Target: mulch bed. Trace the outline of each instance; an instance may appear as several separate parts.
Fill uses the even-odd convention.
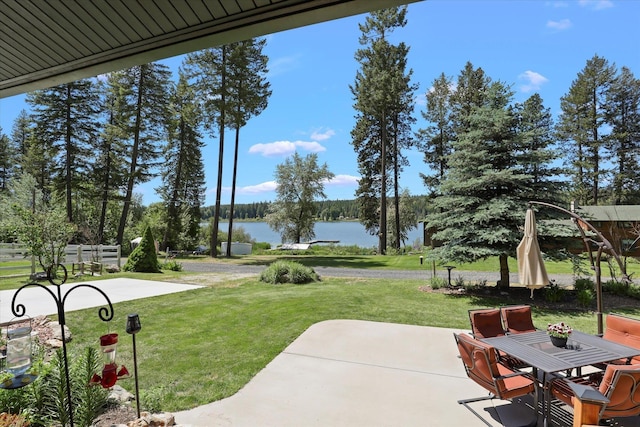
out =
[[[511,287],[508,292],[499,290],[495,287],[489,287],[475,288],[470,290],[461,288],[450,287],[445,287],[437,289],[433,289],[429,286],[422,286],[418,289],[423,292],[438,293],[456,296],[471,296],[478,299],[479,306],[483,303],[504,305],[513,304],[528,304],[540,309],[544,309],[568,311],[595,311],[596,307],[595,298],[590,306],[584,307],[579,303],[574,292],[569,290],[565,291],[562,300],[557,302],[551,302],[546,300],[542,289],[534,290],[532,299],[530,289],[519,287]],[[617,309],[636,309],[640,308],[640,300],[628,297],[615,295],[605,292],[603,295],[603,302],[604,312],[611,312]]]

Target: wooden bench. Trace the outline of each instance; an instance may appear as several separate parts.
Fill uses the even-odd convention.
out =
[[[640,320],[616,314],[608,314],[606,317],[606,327],[602,338],[614,342],[634,348],[640,349]],[[631,361],[632,364],[640,364],[640,356],[636,356]]]

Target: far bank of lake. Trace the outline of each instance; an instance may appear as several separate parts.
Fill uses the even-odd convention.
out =
[[[356,245],[362,247],[377,247],[378,243],[378,238],[367,233],[363,225],[356,221],[332,221],[328,222],[316,222],[314,229],[317,240],[337,240],[339,245]],[[274,247],[282,243],[280,234],[273,231],[266,222],[246,222],[234,220],[233,225],[235,229],[242,227],[257,242],[268,242]],[[418,238],[422,243],[422,224],[417,224],[416,227],[409,232],[409,236],[405,244],[410,247]],[[226,232],[228,229],[228,222],[219,222],[219,230]]]

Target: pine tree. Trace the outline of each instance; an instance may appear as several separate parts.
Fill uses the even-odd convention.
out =
[[[605,150],[606,132],[605,107],[606,95],[612,83],[616,73],[615,65],[610,65],[607,60],[595,55],[578,74],[577,78],[573,81],[568,93],[561,98],[561,113],[557,127],[557,134],[559,139],[564,142],[563,147],[567,160],[567,171],[573,182],[572,194],[579,203],[597,205],[601,199],[600,184],[608,178],[609,173],[604,166],[608,156]]]
[[[65,195],[65,202],[68,221],[73,222],[74,212],[74,199],[83,198],[87,189],[85,185],[93,158],[92,143],[95,139],[99,129],[98,120],[98,94],[93,81],[89,79],[85,79],[30,93],[27,97],[27,102],[32,106],[38,142],[53,148],[53,156],[47,160],[53,164],[54,182],[55,190]]]
[[[640,165],[638,159],[640,155],[640,79],[636,79],[631,70],[626,67],[622,67],[620,72],[613,81],[606,95],[605,110],[605,120],[611,128],[606,144],[615,164],[612,193],[612,204],[640,204]]]
[[[199,129],[202,117],[200,113],[193,88],[189,86],[185,76],[180,72],[179,81],[173,92],[171,99],[171,112],[172,118],[170,122],[168,143],[165,149],[165,159],[161,173],[163,184],[158,191],[162,198],[167,210],[162,243],[162,247],[176,248],[185,246],[190,249],[194,248],[197,242],[198,229],[193,226],[200,223],[200,206],[204,197],[204,168],[201,151],[204,144]]]
[[[434,81],[431,88],[426,94],[426,111],[422,113],[423,118],[432,125],[418,131],[417,137],[421,142],[421,147],[424,152],[424,161],[436,174],[427,175],[423,173],[420,174],[426,186],[433,194],[438,188],[445,175],[447,169],[446,158],[451,152],[451,146],[454,136],[452,125],[450,99],[453,92],[451,79],[443,73]]]
[[[460,102],[459,106],[469,105],[468,109],[460,108],[457,121],[463,125],[458,127],[457,139],[452,144],[452,152],[447,159],[448,169],[439,192],[433,203],[435,211],[427,215],[427,227],[435,229],[434,240],[445,242],[443,246],[433,249],[432,256],[437,259],[449,262],[468,262],[498,255],[500,262],[500,288],[509,288],[508,256],[514,256],[516,246],[521,238],[520,227],[529,194],[527,188],[531,177],[522,171],[520,141],[516,132],[516,118],[509,107],[512,97],[511,89],[499,81],[488,85],[482,96],[467,104]],[[483,77],[482,82],[489,81]]]
[[[408,100],[415,89],[409,82],[411,73],[406,71],[406,56],[409,50],[404,43],[392,45],[387,38],[393,30],[406,24],[406,6],[372,12],[359,27],[362,34],[359,40],[362,48],[357,50],[355,57],[361,67],[356,74],[355,83],[350,88],[355,99],[356,123],[351,133],[353,146],[357,154],[358,164],[361,177],[356,194],[361,210],[360,220],[370,234],[379,236],[378,252],[382,254],[386,253],[387,243],[387,187],[390,180],[388,172],[393,171],[394,192],[398,201],[397,175],[404,160],[401,156],[401,148],[413,144],[407,128],[412,122],[412,104]]]
[[[127,159],[128,169],[126,176],[126,186],[116,239],[118,244],[122,244],[129,214],[130,206],[133,201],[133,190],[135,185],[146,182],[156,176],[161,146],[166,137],[167,115],[167,104],[170,73],[167,66],[157,63],[149,63],[115,73],[111,82],[113,93],[117,94],[117,98],[113,100],[118,107],[118,116],[113,121],[127,141],[127,147],[130,153]]]
[[[230,71],[228,79],[229,89],[228,103],[229,107],[229,126],[235,130],[234,163],[233,167],[231,199],[229,216],[227,248],[226,256],[231,256],[231,248],[234,213],[240,130],[252,116],[258,115],[267,107],[268,99],[271,94],[270,85],[266,80],[268,57],[261,52],[266,44],[266,39],[250,39],[232,45],[229,57]]]
[[[184,64],[185,74],[193,85],[199,97],[199,101],[204,115],[204,126],[213,138],[217,130],[219,137],[218,162],[215,207],[210,239],[211,245],[211,257],[217,257],[218,233],[220,215],[224,151],[225,128],[227,123],[229,88],[227,81],[229,71],[228,66],[229,46],[223,45],[188,54]]]
[[[1,126],[0,129],[0,192],[3,192],[7,190],[8,183],[14,174],[15,164],[15,160],[17,156],[17,152],[10,139],[3,131]]]

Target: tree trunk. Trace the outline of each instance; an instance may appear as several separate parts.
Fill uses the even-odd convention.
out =
[[[239,132],[240,128],[236,125],[235,139],[235,143],[234,160],[232,178],[232,184],[231,199],[230,208],[229,223],[228,232],[227,247],[226,256],[229,257],[231,256],[232,232],[233,228],[234,209],[235,199],[236,183],[237,171],[238,155],[239,147]]]
[[[508,257],[505,253],[499,255],[500,269],[500,279],[497,285],[498,289],[503,290],[508,290],[510,286],[509,272],[508,261]]]
[[[144,74],[146,71],[146,66],[144,65],[140,67],[140,73],[138,87],[137,105],[134,132],[134,141],[131,153],[131,161],[124,203],[117,234],[116,240],[119,245],[123,244],[124,233],[126,225],[129,210],[133,194],[133,190],[136,179],[138,153],[140,141],[141,115],[142,104],[143,98],[142,94],[145,83],[144,78]]]
[[[223,165],[224,143],[225,117],[225,113],[226,107],[225,103],[226,85],[226,49],[224,45],[222,48],[222,61],[221,84],[221,103],[219,131],[220,135],[219,150],[218,172],[216,192],[216,198],[214,216],[214,221],[212,229],[211,242],[211,256],[215,258],[217,255],[218,233],[220,213],[222,183]]]

